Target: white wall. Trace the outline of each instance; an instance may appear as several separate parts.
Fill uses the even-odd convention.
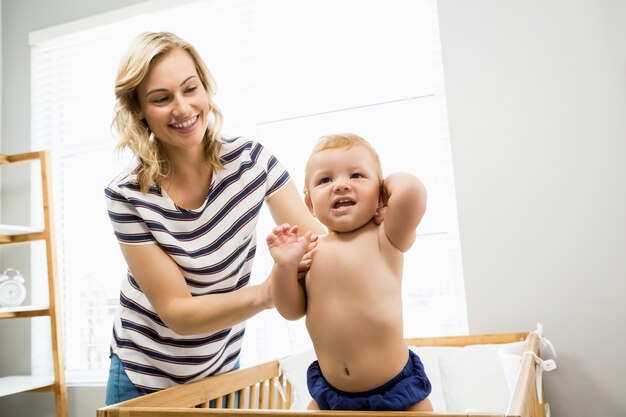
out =
[[[553,0],[549,1],[439,0],[442,38],[470,328],[473,333],[533,330],[537,321],[544,323],[545,335],[557,346],[559,369],[544,378],[553,416],[608,417],[626,415],[626,400],[622,398],[626,363],[620,355],[626,350],[626,304],[621,300],[626,290],[626,93],[626,6],[618,0]],[[29,131],[29,65],[28,32],[140,2],[117,0],[3,0],[2,21],[3,101],[2,152],[24,152]],[[53,416],[49,394],[23,394],[0,399],[2,414],[14,416]],[[69,388],[70,416],[74,417],[94,415],[104,396],[103,388]],[[0,369],[22,365],[13,365],[0,355]],[[11,205],[4,204],[3,216],[19,215],[10,213]]]
[[[499,0],[438,0],[465,278],[470,331],[474,333],[531,330],[539,320],[544,325],[544,334],[556,345],[558,370],[544,378],[553,416],[626,416],[625,380],[626,322],[626,110],[626,8],[622,2],[602,0],[503,1]]]

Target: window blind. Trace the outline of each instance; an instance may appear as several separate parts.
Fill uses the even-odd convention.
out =
[[[317,137],[328,133],[350,131],[367,138],[379,151],[385,173],[401,170],[414,173],[424,181],[429,193],[429,206],[412,249],[406,254],[404,284],[405,331],[407,336],[461,334],[467,331],[461,258],[436,5],[436,0],[357,1],[303,0],[216,0],[189,3],[77,30],[77,23],[67,33],[31,43],[32,88],[31,149],[51,149],[53,160],[53,181],[67,374],[68,381],[105,381],[113,311],[117,307],[119,286],[125,267],[105,209],[103,189],[129,159],[114,153],[115,140],[110,129],[114,101],[113,85],[119,59],[132,39],[142,31],[172,31],[191,42],[199,51],[218,82],[216,101],[225,115],[224,133],[254,137],[271,150],[289,170],[297,186],[302,189],[304,162]],[[242,353],[242,365],[256,363],[311,347],[303,321],[286,322],[272,309],[250,319]],[[258,226],[257,253],[251,282],[261,282],[267,275],[272,263],[263,239],[274,223],[265,209]],[[36,349],[46,328],[33,328],[33,360],[45,369],[48,360]],[[33,272],[37,266],[38,256],[33,256]]]

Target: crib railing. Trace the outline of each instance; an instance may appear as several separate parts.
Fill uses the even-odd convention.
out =
[[[203,408],[220,409],[288,409],[293,402],[291,385],[285,376],[279,374],[279,362],[275,360],[255,367],[241,369],[207,378],[199,381],[175,387],[99,409],[97,413],[97,417],[111,417],[135,415],[137,411],[144,411],[144,415],[157,416],[161,413],[149,413],[150,409],[154,412],[170,409],[167,415],[171,415],[171,408],[183,408],[192,409],[196,412]]]
[[[487,334],[473,335],[450,336],[423,338],[410,338],[406,339],[408,346],[449,346],[460,347],[479,344],[501,344],[517,342],[525,340],[528,335],[527,331],[518,333]]]
[[[275,360],[264,364],[210,377],[196,382],[178,386],[106,407],[97,410],[97,417],[189,417],[197,415],[216,417],[279,417],[283,416],[320,417],[346,416],[353,417],[397,417],[399,412],[318,411],[314,412],[289,410],[293,400],[292,396],[293,388],[285,376],[280,373],[279,361]],[[535,360],[532,354],[539,355],[538,337],[533,333],[509,333],[411,339],[406,339],[409,344],[415,346],[464,346],[476,344],[495,344],[516,342],[526,339],[526,353],[523,357],[516,385],[508,409],[507,413],[475,413],[472,417],[545,417],[544,404],[539,402],[535,380]],[[407,417],[411,416],[466,417],[468,413],[441,413],[403,412],[399,414]]]

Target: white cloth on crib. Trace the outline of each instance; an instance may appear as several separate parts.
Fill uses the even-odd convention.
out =
[[[279,360],[281,370],[285,375],[291,384],[294,401],[289,409],[296,410],[306,410],[311,400],[307,385],[307,369],[312,362],[317,359],[314,350],[310,349]]]
[[[447,412],[476,412],[505,413],[510,401],[521,362],[521,357],[524,347],[524,342],[518,342],[507,344],[490,344],[470,345],[451,351],[442,353],[439,359]]]
[[[429,397],[436,412],[472,411],[479,412],[502,413],[506,412],[518,372],[524,347],[524,341],[515,343],[491,345],[487,344],[461,347],[410,346],[410,349],[419,355],[433,388]],[[307,408],[311,400],[307,387],[306,374],[309,365],[316,359],[315,352],[311,349],[280,360],[281,369],[292,385],[294,398],[292,410],[303,410]]]

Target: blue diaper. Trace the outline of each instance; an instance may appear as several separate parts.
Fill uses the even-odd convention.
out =
[[[409,349],[409,359],[403,370],[394,378],[378,388],[364,392],[353,393],[340,391],[329,384],[322,374],[318,361],[314,361],[309,367],[307,373],[307,383],[310,394],[321,410],[352,410],[375,411],[404,411],[411,406],[427,398],[431,391],[431,384],[425,373],[423,365],[417,354]]]

